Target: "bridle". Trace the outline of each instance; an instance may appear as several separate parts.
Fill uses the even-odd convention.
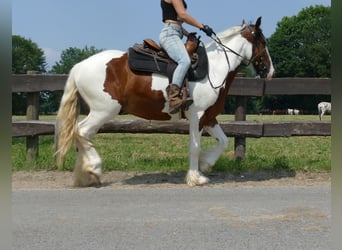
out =
[[[225,56],[229,68],[230,70],[230,65],[229,58],[227,52],[230,52],[241,58],[242,58],[242,62],[245,66],[249,66],[251,64],[256,63],[256,65],[260,65],[264,68],[263,69],[267,68],[266,64],[264,63],[263,58],[264,57],[260,56],[266,50],[266,46],[255,55],[253,55],[254,53],[254,43],[253,46],[253,50],[252,48],[253,53],[251,58],[249,59],[243,56],[237,52],[227,46],[228,45],[223,44],[219,37],[217,36],[215,32],[213,32],[214,37],[209,37],[214,41],[221,47],[224,52]],[[221,88],[225,83],[225,78],[223,81],[219,86],[215,87],[212,82],[210,78],[209,73],[210,72],[208,69],[208,77],[210,84],[212,88],[217,89]],[[244,31],[247,27],[249,29],[254,38],[255,38],[255,33],[252,29],[250,25],[247,25],[245,28],[240,31],[240,33]],[[256,62],[255,61],[259,56],[261,60]]]

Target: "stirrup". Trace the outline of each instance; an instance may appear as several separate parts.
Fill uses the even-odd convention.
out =
[[[188,95],[188,82],[187,78],[183,81],[185,81],[185,83],[182,88],[181,92],[183,100],[182,105],[182,109],[183,111],[187,111],[192,104],[193,103],[193,99],[191,99]]]
[[[179,112],[180,110],[185,111],[187,111],[189,108],[193,103],[193,99],[189,99],[188,97],[188,99],[184,101],[178,105],[172,108],[171,110],[171,107],[169,113],[171,114],[175,114]]]
[[[169,113],[171,114],[175,114],[179,112],[183,104],[181,102],[180,104],[172,108],[170,108]]]
[[[193,99],[190,99],[186,100],[186,102],[182,104],[182,109],[185,111],[187,111],[189,108],[193,103]]]

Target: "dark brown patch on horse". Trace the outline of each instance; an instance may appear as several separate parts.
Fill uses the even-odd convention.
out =
[[[252,34],[250,29],[249,28],[245,28],[241,33],[242,36],[251,43],[253,43],[254,39],[253,34]],[[253,32],[255,32],[255,28],[251,28],[253,29]]]
[[[122,57],[113,59],[107,63],[106,74],[106,78],[104,84],[104,91],[110,94],[113,99],[118,101],[122,107],[122,112],[131,114],[150,120],[170,120],[171,116],[167,113],[162,112],[165,104],[165,100],[161,91],[156,91],[151,89],[152,75],[148,73],[132,72],[128,64],[128,55],[126,52]]]
[[[260,52],[265,52],[264,47],[265,45],[266,47],[266,41],[262,34],[262,31],[257,26],[253,25],[246,29],[240,34],[247,40],[251,43],[253,44],[253,58],[256,54],[257,55],[261,56],[261,54],[263,55],[265,54]],[[263,46],[260,50],[259,46],[261,45]]]
[[[104,91],[110,94],[112,98],[112,99],[117,100],[122,106],[124,103],[123,92],[124,88],[121,87],[121,85],[126,83],[127,81],[126,75],[124,71],[118,66],[121,66],[128,54],[124,54],[122,57],[113,59],[109,62],[107,63],[106,74],[106,78],[104,84]]]
[[[265,46],[266,42],[266,40],[264,36],[263,35],[262,31],[260,28],[261,22],[261,18],[260,16],[257,20],[255,25],[249,25],[248,28],[241,32],[241,35],[247,39],[247,40],[253,44],[256,40],[257,43],[259,40],[263,42]]]
[[[269,69],[270,68],[265,65],[270,65],[270,61],[265,48],[267,45],[266,39],[263,34],[261,29],[260,28],[261,20],[261,16],[257,21],[255,25],[251,25],[241,32],[241,35],[247,40],[251,43],[253,44],[253,53],[252,58],[253,58],[252,62],[256,72],[262,77],[266,77]]]
[[[239,70],[234,70],[236,71],[229,72],[228,77],[227,75],[225,87],[220,89],[219,95],[214,105],[210,106],[205,112],[203,116],[201,118],[199,123],[199,127],[200,131],[204,126],[207,126],[212,127],[219,123],[218,122],[216,118],[224,109],[224,105],[231,85],[238,71]]]

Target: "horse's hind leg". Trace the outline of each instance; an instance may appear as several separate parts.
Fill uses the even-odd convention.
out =
[[[102,163],[100,157],[93,146],[89,141],[84,138],[82,144],[80,141],[76,143],[77,153],[76,166],[74,170],[74,186],[81,187],[94,186],[98,186],[101,184],[100,180]]]
[[[216,139],[218,143],[215,147],[211,148],[205,150],[200,153],[199,162],[199,170],[204,171],[215,164],[218,159],[223,152],[228,146],[228,139],[222,129],[219,125],[219,124],[214,125],[216,126],[210,127],[205,127],[205,129],[210,135]]]
[[[102,112],[90,111],[89,115],[83,120],[78,124],[80,137],[76,143],[77,151],[77,155],[76,166],[74,172],[74,185],[82,187],[87,186],[96,186],[100,185],[100,177],[102,173],[102,161],[94,146],[91,142],[92,137],[94,136],[102,125],[109,120],[112,119],[117,112]]]

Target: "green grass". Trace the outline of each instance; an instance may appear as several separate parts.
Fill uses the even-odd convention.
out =
[[[309,171],[314,172],[331,170],[331,137],[311,136],[309,137],[259,138],[247,138],[246,158],[240,162],[231,157],[234,145],[234,139],[230,137],[229,147],[222,155],[211,171],[216,172],[224,171],[236,174],[248,171],[258,171],[262,170],[271,171]],[[99,134],[94,137],[93,142],[103,160],[104,171],[118,170],[146,172],[171,172],[186,171],[188,167],[188,135],[146,134]],[[39,156],[35,163],[26,163],[26,138],[12,138],[12,171],[27,170],[56,170],[53,155],[53,136],[40,136],[39,141]],[[316,116],[248,116],[246,120],[288,120],[292,119],[303,120],[318,120]],[[71,149],[66,158],[64,170],[71,171],[75,163],[75,149]],[[215,140],[209,137],[202,137],[201,145],[203,149],[216,144]],[[220,116],[219,120],[234,120],[233,116]],[[131,119],[132,117],[123,116],[122,118]],[[324,120],[330,119],[329,115]]]

